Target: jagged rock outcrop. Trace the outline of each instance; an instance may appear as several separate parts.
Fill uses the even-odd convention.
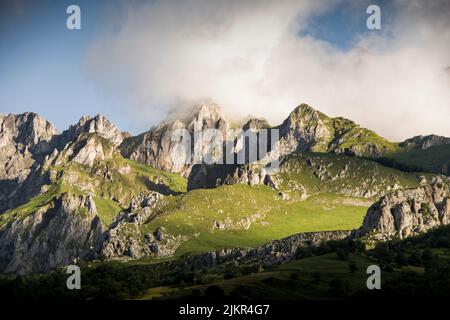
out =
[[[94,160],[104,160],[110,158],[112,151],[109,147],[105,149],[98,139],[94,137],[96,135],[109,141],[115,148],[130,134],[120,132],[115,125],[100,114],[93,118],[86,116],[82,117],[78,123],[72,126],[61,134],[46,120],[34,113],[0,115],[0,147],[2,151],[0,155],[0,213],[20,205],[40,193],[42,186],[49,183],[49,174],[41,168],[49,158],[56,159],[61,151],[67,149],[69,153],[76,153],[70,160],[92,167]],[[67,161],[66,157],[59,157],[60,161]],[[89,139],[83,140],[88,134],[92,134]],[[86,143],[80,148],[85,141]]]
[[[172,122],[161,124],[155,127],[149,131],[138,136],[126,139],[120,147],[123,156],[142,163],[148,164],[161,169],[173,172],[182,172],[186,170],[190,155],[190,150],[186,150],[179,145],[178,141],[172,141],[173,133],[179,130],[186,129],[186,125],[182,122],[177,120]]]
[[[361,127],[352,121],[341,117],[331,118],[317,110],[306,104],[299,104],[283,122],[281,125],[271,129],[279,129],[279,142],[270,151],[275,152],[280,157],[288,155],[294,152],[303,152],[307,151],[318,152],[328,152],[363,157],[377,158],[395,149],[395,144],[389,142],[372,131]],[[250,129],[256,132],[263,128],[271,128],[266,121],[255,119],[251,119],[244,126],[243,130]]]
[[[119,131],[115,125],[102,115],[99,114],[93,118],[89,116],[83,116],[75,125],[71,125],[69,129],[64,131],[58,138],[57,145],[61,149],[68,143],[76,141],[80,135],[85,134],[92,133],[96,133],[101,137],[111,142],[113,145],[118,146],[121,144],[124,139],[130,137],[130,133]]]
[[[438,146],[448,144],[450,144],[450,138],[434,135],[428,135],[426,136],[416,136],[412,138],[408,139],[398,145],[402,146],[400,147],[411,148],[418,148],[422,150],[425,150],[433,146]]]
[[[99,253],[101,257],[108,259],[115,258],[131,258],[136,259],[151,256],[163,257],[173,255],[178,248],[187,238],[179,235],[175,236],[168,233],[164,227],[157,229],[154,234],[150,233],[142,234],[138,227],[153,218],[160,201],[164,197],[156,192],[142,193],[133,199],[129,208],[125,212],[120,213],[106,233],[105,238]]]
[[[331,118],[309,106],[305,104],[300,104],[279,127],[280,131],[280,138],[279,151],[281,155],[286,155],[296,151],[331,152],[339,154],[344,154],[362,157],[378,158],[395,149],[395,145],[371,131],[362,127],[350,120],[341,117]]]
[[[91,167],[93,166],[95,161],[104,161],[112,158],[113,154],[113,149],[106,144],[103,144],[97,135],[90,135],[85,138],[71,148],[68,149],[69,152],[67,154],[70,158],[71,161],[84,165]]]
[[[187,188],[190,190],[205,188],[214,188],[223,185],[229,185],[241,183],[252,185],[257,185],[264,184],[277,189],[278,185],[275,177],[269,174],[264,167],[257,164],[233,165],[206,165],[195,165],[192,169],[188,178],[188,183]]]
[[[46,206],[41,207],[38,211],[17,219],[0,227],[0,271],[5,273],[22,274],[32,272],[46,272],[57,267],[73,263],[78,258],[87,258],[98,247],[102,240],[103,226],[98,216],[95,204],[91,195],[81,196],[65,193]]]
[[[266,128],[278,130],[279,140],[267,142],[266,152],[251,161],[246,151],[244,164],[237,165],[212,165],[200,164],[193,167],[189,178],[188,189],[209,188],[224,184],[240,183],[245,182],[251,184],[267,184],[265,172],[270,170],[270,178],[276,174],[278,161],[293,153],[314,152],[326,152],[356,156],[377,158],[396,147],[393,144],[378,136],[374,132],[360,127],[352,121],[344,118],[331,118],[305,104],[300,104],[279,127],[270,127],[266,121],[258,119],[250,119],[243,127],[243,131],[249,130],[255,134]],[[235,146],[235,160],[243,141],[243,136],[238,136],[233,142]],[[314,168],[321,180],[326,178],[327,173],[325,168]],[[261,142],[258,134],[254,148]],[[245,150],[249,149],[247,142]]]
[[[139,136],[126,139],[120,148],[124,156],[142,163],[148,164],[160,169],[172,172],[177,172],[187,176],[193,164],[197,161],[201,161],[200,155],[213,145],[213,141],[218,137],[208,137],[206,134],[201,138],[196,139],[194,149],[194,133],[199,132],[204,132],[208,129],[216,129],[222,133],[223,141],[229,124],[221,112],[218,106],[213,104],[202,104],[190,117],[180,120],[174,120],[163,123],[144,133]],[[186,130],[190,133],[189,137],[182,137],[176,134],[182,129]],[[184,139],[191,139],[191,147],[187,149]]]
[[[450,223],[450,194],[448,180],[436,179],[430,184],[421,186],[415,189],[405,190],[400,190],[387,194],[369,208],[363,222],[362,227],[354,232],[354,236],[359,237],[364,237],[374,240],[385,240],[395,238],[403,238],[414,235],[438,226]]]
[[[0,114],[0,213],[15,206],[27,198],[26,194],[35,192],[33,185],[38,184],[36,179],[30,179],[30,175],[38,167],[40,162],[46,155],[52,151],[51,141],[59,133],[51,124],[41,117],[34,113],[25,113],[17,115],[12,114],[4,115]]]
[[[114,228],[121,223],[131,223],[135,224],[140,225],[144,223],[151,218],[154,213],[154,209],[157,207],[158,203],[163,197],[160,193],[156,192],[146,192],[140,194],[132,199],[130,206],[128,210],[121,212],[112,224],[112,228]]]
[[[270,126],[266,119],[250,118],[243,126],[242,128],[244,132],[245,131],[249,130],[258,131],[262,129],[268,129],[271,127]]]
[[[212,267],[229,262],[245,263],[250,262],[260,262],[265,266],[271,266],[288,262],[294,260],[299,249],[307,247],[316,246],[331,240],[340,240],[348,238],[352,232],[348,231],[328,231],[324,232],[319,232],[301,233],[281,239],[268,242],[262,246],[255,248],[239,248],[221,249],[206,253],[193,256],[186,262],[195,268]]]
[[[280,132],[279,135],[280,136],[279,151],[281,155],[289,154],[295,151],[306,151],[312,148],[317,150],[326,148],[328,141],[331,141],[332,137],[332,133],[330,129],[325,123],[326,117],[316,110],[305,104],[298,106],[279,127]]]

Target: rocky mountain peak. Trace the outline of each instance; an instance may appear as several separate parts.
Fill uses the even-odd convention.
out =
[[[111,122],[107,118],[100,114],[99,114],[92,118],[92,117],[86,115],[80,118],[80,120],[75,125],[71,125],[70,128],[62,133],[60,143],[60,147],[62,147],[69,142],[75,141],[81,134],[86,133],[96,133],[100,136],[110,141],[113,145],[117,146],[121,144],[124,139],[130,134],[119,131],[117,127]]]
[[[103,143],[103,141],[96,135],[89,134],[91,135],[83,136],[82,140],[72,146],[68,150],[71,155],[71,161],[84,165],[91,167],[93,166],[95,161],[103,161],[112,158],[113,153],[113,149],[107,145],[109,143]]]
[[[49,142],[59,131],[43,118],[35,113],[29,112],[20,114],[12,114],[4,115],[0,114],[0,146],[3,146],[8,143],[14,142],[19,147],[33,147],[43,141]]]
[[[18,178],[18,182],[24,181],[30,172],[31,168],[35,163],[37,157],[52,150],[50,144],[52,139],[57,135],[58,131],[46,120],[34,113],[24,113],[15,115],[17,114],[0,115],[0,179],[12,181]],[[2,198],[2,192],[0,192],[0,201]]]
[[[430,135],[424,136],[420,135],[406,140],[400,144],[400,146],[408,148],[418,148],[424,150],[429,148],[433,146],[437,146],[441,145],[450,144],[450,138],[445,137],[436,135]]]
[[[305,151],[313,147],[322,145],[332,140],[332,133],[329,126],[325,123],[329,118],[308,105],[306,104],[301,104],[293,110],[287,119],[279,126],[280,132],[280,138],[281,154],[287,154],[296,150],[301,151]]]
[[[189,123],[188,128],[192,131],[198,131],[211,128],[220,129],[224,129],[228,122],[225,118],[218,105],[211,103],[213,104],[202,104],[196,108],[193,118]]]
[[[39,167],[40,162],[52,149],[51,145],[54,138],[58,133],[57,129],[44,119],[35,113],[28,112],[21,114],[10,114],[6,115],[0,114],[0,213],[16,205],[27,198],[27,194],[33,194],[35,190],[33,186],[39,183],[30,183],[31,187],[26,192],[21,189],[30,179],[31,174]]]
[[[48,204],[40,208],[35,212],[9,224],[7,228],[0,229],[0,270],[6,273],[23,274],[31,272],[47,272],[56,267],[73,263],[75,259],[86,257],[102,241],[104,228],[98,216],[94,200],[91,195],[77,195],[69,193],[63,193]]]
[[[194,108],[196,109],[194,118],[198,120],[205,119],[218,120],[224,117],[220,108],[217,104],[213,103],[204,103]]]
[[[290,117],[298,116],[303,117],[307,116],[308,115],[315,117],[317,117],[318,113],[318,111],[312,107],[307,104],[303,103],[299,105],[291,112]]]
[[[216,129],[224,133],[230,124],[221,111],[219,106],[213,103],[205,103],[193,108],[189,114],[184,116],[180,115],[176,119],[176,115],[171,115],[171,120],[162,123],[154,127],[148,131],[138,136],[125,140],[120,147],[123,156],[127,157],[140,162],[152,165],[157,168],[173,172],[178,172],[187,175],[191,167],[186,158],[186,152],[177,141],[172,141],[174,130],[185,129],[191,133],[191,139],[194,139],[193,132],[201,132],[207,129]],[[198,151],[210,146],[210,141],[207,139],[197,143]],[[194,154],[193,149],[191,154]]]
[[[245,131],[250,130],[254,131],[258,131],[261,129],[269,128],[270,126],[267,120],[263,119],[255,118],[251,118],[244,124],[242,129]]]

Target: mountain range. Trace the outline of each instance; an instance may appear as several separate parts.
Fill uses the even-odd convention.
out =
[[[369,243],[418,234],[450,221],[449,179],[450,165],[450,138],[431,135],[414,137],[399,143],[389,141],[370,130],[342,117],[332,118],[305,104],[298,105],[280,125],[272,126],[266,120],[253,118],[237,123],[226,118],[216,104],[204,104],[192,109],[189,117],[168,120],[137,136],[121,131],[104,116],[84,117],[61,133],[45,119],[34,113],[0,115],[0,272],[15,274],[48,272],[58,267],[82,261],[174,258],[215,252],[220,256],[229,255],[232,248],[261,248],[275,240],[281,241],[278,258],[288,257],[294,243],[316,239],[356,237]],[[193,134],[195,130],[216,129],[223,133],[230,128],[240,128],[258,133],[263,129],[278,129],[280,139],[275,147],[281,166],[274,172],[266,170],[266,154],[254,161],[241,164],[186,164],[183,152],[171,137],[175,130],[184,129]],[[212,140],[201,140],[200,150],[209,148]],[[237,136],[226,142],[235,145],[241,137]],[[264,256],[277,255],[269,250]],[[240,251],[242,257],[249,253]]]

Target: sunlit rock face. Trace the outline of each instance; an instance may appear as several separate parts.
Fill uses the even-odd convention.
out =
[[[63,148],[67,143],[74,142],[80,134],[93,133],[97,133],[101,137],[109,141],[116,146],[120,145],[124,139],[130,136],[128,133],[119,131],[119,130],[115,125],[102,115],[99,114],[93,118],[89,116],[84,116],[80,119],[78,123],[71,125],[69,129],[63,132],[59,138],[58,144],[60,148]]]
[[[0,213],[16,204],[18,200],[21,196],[19,191],[44,157],[44,156],[52,151],[52,141],[58,133],[57,129],[44,119],[35,113],[24,113],[17,115],[12,114],[4,115],[0,114]]]
[[[364,219],[362,227],[356,231],[356,236],[364,236],[378,240],[385,240],[395,238],[403,238],[408,237],[441,225],[445,225],[450,223],[450,195],[448,183],[448,179],[435,178],[430,185],[424,185],[414,189],[404,190],[400,190],[387,194],[369,208],[367,214]]]
[[[178,119],[165,122],[138,136],[127,139],[123,142],[120,148],[124,156],[142,163],[148,164],[160,169],[172,172],[177,172],[187,176],[199,155],[204,154],[208,154],[210,147],[217,137],[213,136],[204,135],[200,139],[195,133],[205,132],[209,129],[217,129],[221,134],[221,139],[225,141],[227,129],[230,127],[230,123],[224,116],[217,105],[213,104],[204,104],[193,110],[192,114],[183,119]],[[189,143],[184,143],[176,132],[179,132],[184,129],[189,136],[191,146],[189,147]]]

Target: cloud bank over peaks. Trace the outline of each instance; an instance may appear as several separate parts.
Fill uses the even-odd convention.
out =
[[[153,125],[175,110],[182,110],[206,100],[212,100],[222,107],[227,117],[236,118],[250,114],[266,118],[273,124],[279,124],[297,104],[305,102],[332,116],[345,116],[362,124],[393,140],[400,140],[418,134],[435,133],[450,136],[450,100],[449,75],[445,70],[450,64],[450,28],[448,18],[450,5],[443,1],[397,1],[388,8],[395,12],[395,18],[383,26],[383,30],[362,34],[353,48],[343,51],[333,44],[317,38],[299,33],[315,17],[346,3],[354,9],[356,14],[366,15],[365,10],[353,2],[315,1],[233,1],[188,0],[184,1],[156,1],[152,3],[125,5],[119,31],[96,40],[87,54],[86,69],[88,76],[99,84],[102,88],[124,100],[124,113]]]

